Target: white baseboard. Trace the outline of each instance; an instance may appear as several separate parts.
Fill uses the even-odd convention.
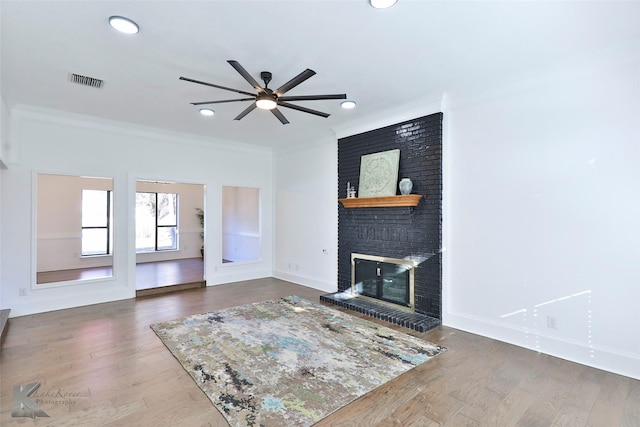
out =
[[[572,342],[538,331],[526,330],[494,322],[490,320],[458,313],[444,312],[443,317],[443,325],[490,338],[577,363],[636,379],[640,379],[640,355],[596,346],[589,346],[579,342]]]
[[[243,281],[259,279],[269,277],[271,277],[271,272],[265,270],[259,269],[257,270],[237,270],[226,272],[217,271],[214,277],[206,279],[206,286],[212,286]]]
[[[280,270],[273,270],[273,277],[283,280],[298,284],[304,286],[310,287],[315,289],[329,293],[333,292],[337,292],[337,285],[335,282],[331,283],[300,275],[294,274]]]
[[[12,305],[10,318],[42,313],[86,306],[110,302],[128,299],[135,298],[135,290],[133,295],[129,289],[124,290],[109,290],[102,292],[96,292],[89,297],[86,295],[78,295],[49,299],[47,300],[39,299],[35,301],[29,299],[24,302],[20,301]]]

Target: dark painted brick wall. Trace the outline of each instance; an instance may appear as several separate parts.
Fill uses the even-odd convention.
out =
[[[350,289],[351,271],[350,257],[352,252],[399,258],[409,257],[423,261],[415,270],[415,300],[417,312],[441,319],[441,251],[442,195],[442,113],[438,113],[338,140],[338,189],[340,198],[346,197],[346,187],[348,181],[358,189],[360,156],[400,148],[399,178],[409,177],[413,182],[413,194],[420,194],[424,196],[417,207],[386,207],[346,209],[339,203],[338,244],[338,287],[340,291]]]

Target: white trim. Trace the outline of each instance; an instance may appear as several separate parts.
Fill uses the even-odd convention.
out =
[[[576,341],[552,336],[539,330],[512,327],[480,317],[464,315],[459,313],[447,312],[446,322],[443,318],[443,325],[511,344],[527,349],[571,361],[577,363],[637,379],[640,379],[640,355],[597,346],[589,346]],[[533,341],[536,345],[532,346]]]
[[[25,119],[69,126],[77,128],[95,130],[107,133],[153,139],[159,142],[166,142],[192,145],[214,149],[223,149],[227,151],[249,152],[262,151],[271,153],[272,149],[261,145],[254,145],[238,142],[231,144],[226,140],[201,137],[197,135],[177,132],[123,122],[115,121],[93,116],[71,113],[23,104],[19,104],[12,108],[13,121],[18,123]],[[14,137],[13,141],[19,140]]]
[[[316,279],[306,276],[297,274],[292,274],[276,268],[273,272],[273,277],[278,279],[288,281],[300,285],[312,288],[329,293],[337,292],[337,284],[334,282],[328,282],[320,281]]]
[[[413,103],[400,106],[377,112],[375,115],[368,116],[366,120],[349,124],[342,127],[338,127],[333,129],[338,139],[359,134],[397,124],[420,117],[426,116],[440,112],[442,104],[442,96],[421,100]]]

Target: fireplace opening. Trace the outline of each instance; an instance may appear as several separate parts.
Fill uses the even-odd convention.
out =
[[[352,273],[352,282],[351,291],[352,295],[364,298],[377,300],[414,311],[414,273],[415,265],[413,261],[408,260],[352,253],[351,257]]]

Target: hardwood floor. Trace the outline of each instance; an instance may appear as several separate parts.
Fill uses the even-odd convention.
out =
[[[42,284],[60,282],[66,281],[85,280],[109,277],[113,276],[113,269],[110,265],[105,267],[98,267],[75,269],[40,272],[36,273],[36,284]]]
[[[202,283],[204,279],[204,262],[202,258],[180,259],[136,264],[136,289],[143,290],[196,283]],[[42,284],[65,281],[84,280],[113,276],[113,268],[109,267],[100,267],[42,272],[37,273],[37,283]]]
[[[3,309],[1,310],[0,311],[0,348],[5,335],[5,333],[4,335],[6,325],[10,314],[11,309]]]
[[[150,328],[150,324],[193,314],[294,294],[317,302],[321,292],[275,279],[264,279],[107,303],[10,319],[0,358],[0,426],[227,426],[226,422]],[[578,426],[640,426],[640,381],[587,367],[447,327],[439,327],[422,335],[396,326],[400,330],[447,347],[448,351],[366,395],[319,422],[316,426]],[[32,419],[11,417],[12,387],[40,381],[40,407],[51,417]]]
[[[171,260],[158,262],[140,263],[136,264],[136,290],[142,290],[200,282],[204,282],[204,262],[202,258],[191,258],[187,259]]]

